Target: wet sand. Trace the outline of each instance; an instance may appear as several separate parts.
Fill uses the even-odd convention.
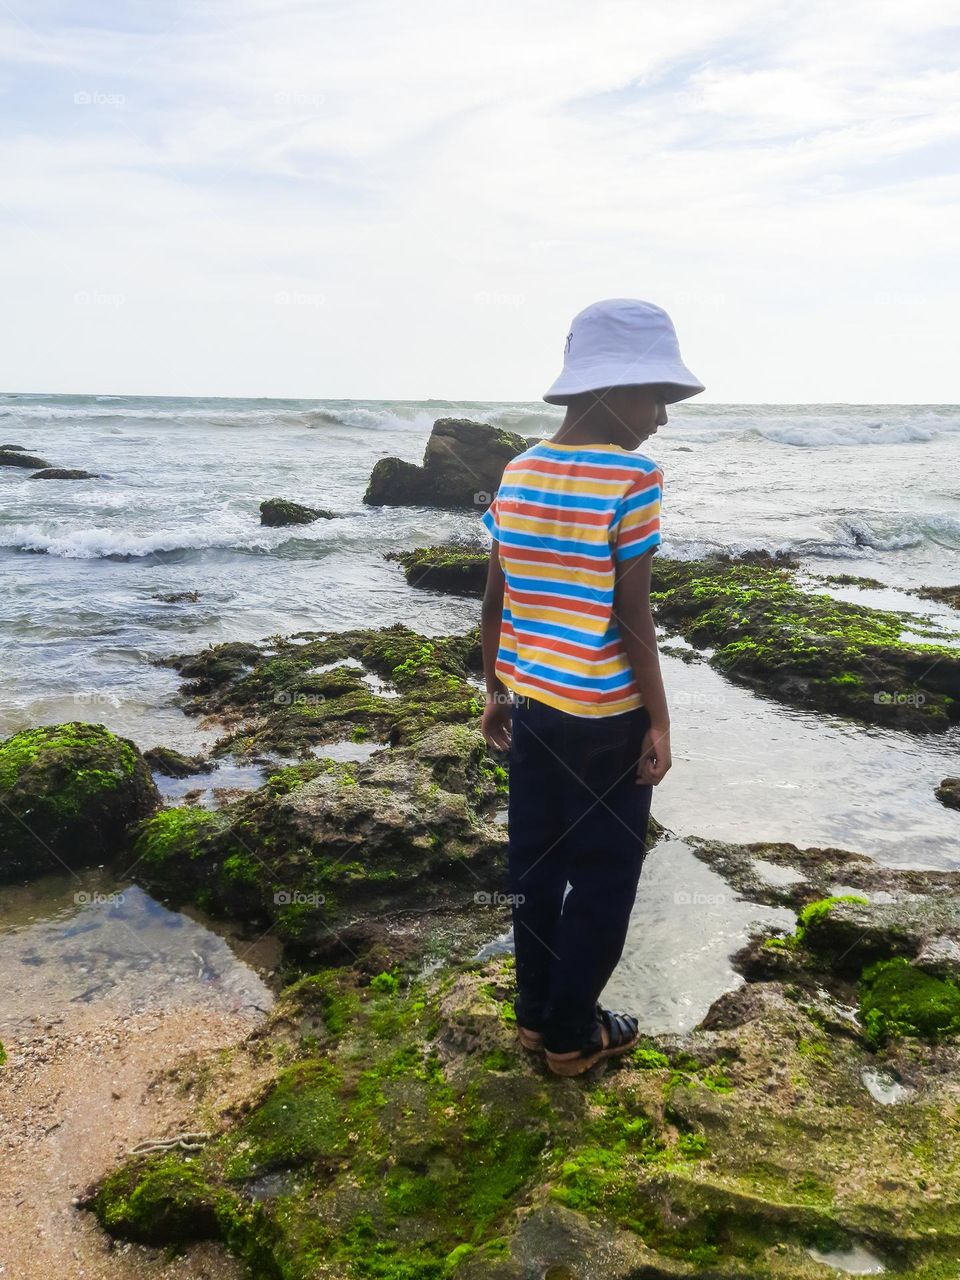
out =
[[[206,1105],[164,1074],[187,1051],[206,1052],[239,1043],[257,1024],[257,1016],[193,1007],[115,1015],[101,1004],[82,1006],[50,1028],[39,1025],[34,1033],[7,1045],[7,1060],[0,1072],[0,1278],[10,1280],[241,1280],[243,1270],[216,1245],[195,1246],[180,1258],[168,1259],[164,1251],[126,1244],[114,1246],[90,1214],[77,1208],[75,1201],[141,1141],[207,1126]]]

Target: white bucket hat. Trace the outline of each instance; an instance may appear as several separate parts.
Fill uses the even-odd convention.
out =
[[[682,361],[676,332],[668,313],[650,302],[631,299],[608,299],[591,304],[574,317],[565,344],[563,370],[543,397],[547,403],[564,404],[575,394],[618,386],[663,384],[665,403],[674,403],[706,390]]]

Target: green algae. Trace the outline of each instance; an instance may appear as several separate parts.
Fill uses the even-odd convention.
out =
[[[0,744],[0,879],[30,874],[59,865],[78,866],[110,858],[125,846],[129,828],[159,804],[159,796],[146,763],[134,745],[97,724],[74,722],[20,731]]]
[[[400,625],[380,630],[352,631],[326,636],[273,637],[269,647],[218,645],[191,656],[182,655],[169,660],[189,682],[185,687],[188,711],[244,720],[218,743],[214,751],[242,756],[268,751],[305,756],[313,747],[344,738],[397,744],[408,742],[435,723],[468,723],[480,713],[476,689],[469,677],[482,667],[478,631],[461,636],[427,637]],[[392,686],[386,694],[373,691],[365,678],[372,675]]]
[[[892,1037],[913,1036],[934,1042],[960,1033],[960,985],[948,978],[940,978],[911,965],[904,957],[896,956],[873,964],[864,970],[859,983],[859,1016],[867,1036],[876,1045],[886,1044]]]
[[[956,1256],[950,1218],[952,1132],[934,1101],[911,1109],[909,1151],[896,1108],[876,1110],[863,1089],[826,1115],[815,1095],[793,1103],[763,1089],[770,1060],[795,1069],[816,1031],[795,1034],[793,1012],[738,1031],[745,1038],[736,1088],[729,1076],[737,1050],[731,1045],[706,1057],[647,1040],[645,1060],[621,1063],[599,1083],[551,1079],[535,1055],[521,1054],[499,1014],[500,994],[510,995],[510,966],[493,962],[486,969],[449,972],[402,987],[353,986],[345,969],[303,980],[283,995],[277,1019],[285,1026],[351,995],[353,1004],[341,1023],[341,1038],[320,1053],[304,1041],[302,1060],[281,1067],[261,1096],[198,1154],[135,1160],[103,1182],[90,1204],[107,1230],[129,1238],[151,1238],[147,1218],[169,1239],[219,1238],[259,1276],[309,1280],[322,1273],[348,1280],[447,1277],[476,1262],[505,1257],[519,1217],[550,1201],[633,1234],[656,1256],[721,1274],[787,1276],[808,1245],[831,1249],[862,1241],[932,1279],[943,1261]],[[834,1088],[860,1059],[855,1040],[838,1040]],[[913,1163],[921,1165],[923,1187],[902,1180]],[[261,1178],[278,1179],[267,1199],[256,1199]]]

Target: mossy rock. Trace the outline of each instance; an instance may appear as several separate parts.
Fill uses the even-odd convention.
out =
[[[396,560],[402,565],[407,582],[414,587],[467,596],[482,596],[486,584],[489,559],[489,553],[480,547],[450,544],[421,548],[410,552],[388,553],[386,558]]]
[[[960,809],[960,777],[945,777],[935,789],[936,798],[945,806],[956,809]]]
[[[39,457],[28,453],[19,446],[9,446],[0,449],[0,466],[27,468],[34,471],[49,468],[50,463]]]
[[[480,885],[491,892],[501,887],[505,832],[491,817],[503,784],[477,730],[448,724],[430,729],[410,745],[379,752],[361,764],[318,760],[278,770],[263,787],[216,812],[187,808],[163,809],[140,826],[133,852],[140,881],[173,902],[192,901],[218,913],[273,927],[294,954],[309,954],[343,945],[348,954],[362,945],[355,936],[347,947],[343,926],[406,907],[426,912],[451,902],[468,903]],[[390,932],[374,928],[367,941],[390,947]]]
[[[281,498],[271,498],[260,503],[260,519],[261,525],[272,527],[309,524],[321,519],[335,519],[335,513],[322,509],[316,509]]]
[[[31,475],[29,479],[52,480],[72,480],[94,478],[102,478],[96,473],[91,473],[83,469],[57,468],[47,467]]]
[[[326,742],[353,739],[405,744],[436,723],[465,723],[478,718],[482,710],[481,695],[476,683],[482,663],[478,629],[461,636],[429,637],[399,625],[378,630],[358,630],[326,635],[308,633],[290,638],[276,637],[265,647],[234,643],[217,645],[193,655],[178,655],[167,660],[189,683],[184,687],[189,712],[222,717],[237,726],[215,746],[215,753],[307,755]]]
[[[66,867],[70,869],[110,860],[126,846],[130,828],[156,808],[160,799],[149,769],[134,744],[96,724],[75,722],[20,731],[0,744],[0,879],[12,880]]]
[[[657,555],[654,559],[651,602],[658,622],[680,633],[693,646],[714,650],[709,661],[725,675],[779,700],[864,721],[891,724],[919,733],[943,731],[960,717],[960,654],[954,636],[920,616],[870,608],[806,590],[797,584],[792,568],[712,557],[699,561],[680,561]]]
[[[459,419],[439,419],[434,425],[425,450],[423,465],[417,466],[394,457],[381,459],[375,464],[364,498],[366,505],[423,505],[454,509],[486,510],[499,486],[505,464],[526,449],[530,443],[520,436],[490,425]]]
[[[950,1274],[960,1256],[960,1153],[952,1068],[957,1055],[946,1047],[924,1047],[915,1062],[912,1101],[885,1108],[874,1101],[860,1078],[875,1056],[859,1039],[823,1030],[816,1005],[801,1007],[777,984],[760,984],[752,1016],[735,1026],[651,1039],[603,1073],[571,1081],[549,1076],[541,1057],[520,1051],[508,1013],[514,992],[510,962],[501,959],[412,982],[356,986],[344,1031],[320,1047],[307,1035],[296,1050],[287,1037],[273,1079],[200,1152],[131,1162],[106,1179],[85,1202],[112,1235],[141,1240],[149,1219],[159,1224],[150,1243],[188,1242],[203,1227],[261,1276],[292,1280],[529,1280],[533,1277],[733,1276],[796,1280],[825,1274],[814,1250],[864,1246],[894,1273],[933,1279]],[[313,1010],[316,994],[302,987],[285,999],[284,1028],[297,1024],[297,999]],[[270,1046],[270,1027],[249,1048],[260,1062]],[[342,972],[329,988],[344,993]]]

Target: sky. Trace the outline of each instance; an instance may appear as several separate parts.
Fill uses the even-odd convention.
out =
[[[347,0],[127,0],[1,0],[0,5],[0,257],[3,287],[0,390],[71,393],[361,398],[537,400],[558,372],[571,316],[600,297],[642,297],[668,308],[685,358],[714,402],[957,402],[960,234],[960,12],[954,0],[767,0],[593,0],[575,5],[564,0]]]

